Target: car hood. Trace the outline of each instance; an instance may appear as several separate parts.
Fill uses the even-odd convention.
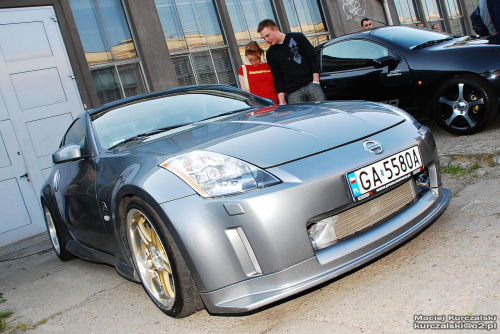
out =
[[[468,48],[472,48],[477,51],[476,47],[485,47],[494,49],[499,47],[495,44],[489,44],[489,41],[484,39],[473,38],[469,36],[466,37],[463,37],[458,39],[454,39],[449,41],[445,41],[445,42],[429,48],[430,49],[446,49],[461,48],[459,49]]]
[[[281,164],[336,147],[367,137],[404,121],[404,117],[382,104],[366,102],[348,102],[336,101],[319,103],[305,103],[290,105],[257,108],[210,120],[200,122],[164,133],[152,136],[139,143],[134,141],[134,147],[123,147],[123,149],[158,154],[165,158],[169,156],[193,150],[205,150],[228,155],[246,161],[263,168]]]
[[[475,46],[482,45],[480,46],[488,45],[489,41],[484,39],[474,38],[468,37],[461,40],[457,41],[452,44],[452,46],[457,47],[462,47]],[[489,44],[493,47],[498,47],[498,45]]]

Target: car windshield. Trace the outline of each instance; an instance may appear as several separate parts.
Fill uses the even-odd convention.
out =
[[[381,29],[377,29],[371,32],[372,35],[388,40],[408,49],[414,49],[418,46],[430,46],[446,40],[449,40],[452,36],[446,33],[432,30],[422,29],[403,26],[392,26]]]
[[[217,89],[212,87],[183,91],[161,96],[156,96],[122,105],[115,108],[104,110],[91,116],[95,132],[101,147],[108,149],[125,142],[189,124],[251,108],[271,105],[272,103],[236,89]]]

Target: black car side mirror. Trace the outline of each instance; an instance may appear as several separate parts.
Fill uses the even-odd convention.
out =
[[[380,68],[387,67],[390,69],[388,70],[393,70],[401,60],[402,59],[398,56],[385,56],[372,60],[372,65],[376,68]]]
[[[66,162],[80,159],[82,158],[82,154],[80,146],[75,144],[70,145],[64,146],[60,148],[52,155],[52,159],[55,165],[56,164],[62,163]]]

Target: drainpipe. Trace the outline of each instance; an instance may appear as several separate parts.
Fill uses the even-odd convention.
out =
[[[384,12],[386,20],[388,25],[393,25],[393,23],[392,18],[390,14],[390,10],[388,5],[388,1],[386,0],[379,0],[383,5]]]

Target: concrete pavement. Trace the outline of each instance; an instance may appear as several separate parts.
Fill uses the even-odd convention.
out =
[[[0,312],[10,310],[14,314],[6,320],[11,332],[26,327],[30,333],[194,333],[396,333],[435,333],[435,330],[414,329],[415,323],[426,323],[415,319],[415,315],[493,315],[500,316],[500,208],[498,200],[500,185],[500,118],[487,130],[472,136],[456,137],[441,130],[432,122],[425,124],[433,129],[443,165],[460,164],[466,169],[476,160],[483,166],[470,174],[459,177],[443,176],[443,182],[454,194],[449,207],[440,219],[418,236],[393,252],[358,270],[305,293],[249,315],[239,316],[211,316],[205,310],[180,320],[168,318],[152,304],[140,285],[128,281],[119,276],[112,267],[76,259],[66,262],[60,262],[51,249],[47,235],[41,235],[0,250],[0,292],[5,300],[0,306]],[[444,331],[448,333],[469,333],[470,329]],[[489,156],[496,164],[487,164],[483,158]],[[498,320],[489,322],[499,326]]]

